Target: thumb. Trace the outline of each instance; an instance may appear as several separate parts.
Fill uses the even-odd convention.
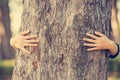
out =
[[[23,48],[20,49],[25,53],[30,54],[30,52],[23,47]]]

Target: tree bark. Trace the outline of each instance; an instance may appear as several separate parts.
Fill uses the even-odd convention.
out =
[[[107,73],[108,55],[104,50],[102,51],[97,51],[87,52],[86,47],[83,46],[83,42],[82,38],[85,37],[85,33],[88,32],[94,34],[94,31],[98,31],[104,33],[105,35],[109,37],[111,28],[110,22],[111,14],[111,0],[24,0],[23,3],[23,9],[24,7],[22,18],[22,22],[20,31],[24,31],[28,29],[31,30],[31,34],[37,34],[40,41],[40,45],[36,48],[28,47],[27,49],[31,51],[31,55],[26,55],[26,54],[19,50],[17,51],[14,70],[13,73],[13,80],[107,80]]]

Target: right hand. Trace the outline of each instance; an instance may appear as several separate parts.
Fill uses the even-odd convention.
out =
[[[103,50],[108,49],[111,53],[109,54],[114,55],[115,55],[118,50],[116,44],[113,42],[115,41],[113,41],[108,38],[103,34],[99,32],[95,31],[95,35],[88,33],[85,34],[89,37],[88,38],[84,38],[82,39],[86,42],[82,45],[87,46],[88,46],[87,52],[88,51],[101,50]]]
[[[37,38],[37,35],[29,35],[29,36],[27,35],[31,32],[28,30],[26,31],[20,32],[19,34],[14,37],[13,36],[10,40],[10,45],[15,48],[17,48],[21,50],[26,53],[30,54],[30,52],[24,48],[27,47],[36,47],[38,45],[39,41],[40,40],[35,39]]]
[[[109,48],[111,45],[110,44],[112,41],[103,34],[99,32],[96,32],[95,30],[95,35],[88,33],[85,34],[90,38],[83,38],[84,42],[85,41],[87,42],[82,45],[86,46],[90,47],[87,49],[88,51],[99,50],[109,49]]]

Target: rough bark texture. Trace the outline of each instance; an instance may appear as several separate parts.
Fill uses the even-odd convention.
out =
[[[39,39],[40,39],[40,43],[38,47],[36,49],[34,48],[27,48],[32,51],[30,55],[25,55],[23,52],[19,51],[16,55],[16,59],[15,66],[13,74],[13,80],[107,80],[107,71],[108,55],[104,52],[106,51],[98,51],[88,52],[86,51],[86,47],[83,47],[83,42],[82,38],[85,37],[85,33],[88,32],[94,33],[96,30],[101,32],[108,36],[111,29],[110,28],[111,6],[111,0],[24,0],[23,3],[24,13],[23,11],[21,29],[20,31],[24,31],[28,29],[31,30],[32,34],[37,34]],[[37,69],[34,69],[34,65],[33,64],[37,59]]]

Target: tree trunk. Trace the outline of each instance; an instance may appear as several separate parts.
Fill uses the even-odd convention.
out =
[[[22,22],[20,31],[24,31],[28,29],[31,30],[31,34],[37,34],[39,39],[40,39],[40,43],[38,47],[37,48],[33,48],[29,47],[28,50],[30,50],[32,54],[28,55],[27,55],[21,51],[18,51],[16,55],[16,60],[13,75],[13,80],[107,80],[107,74],[108,54],[104,52],[106,51],[98,51],[88,52],[86,51],[86,47],[83,46],[83,42],[82,38],[85,37],[85,33],[87,32],[94,33],[94,31],[98,31],[103,33],[108,36],[111,29],[110,27],[111,7],[111,0],[24,0],[23,3],[23,9],[24,7],[22,18]]]

